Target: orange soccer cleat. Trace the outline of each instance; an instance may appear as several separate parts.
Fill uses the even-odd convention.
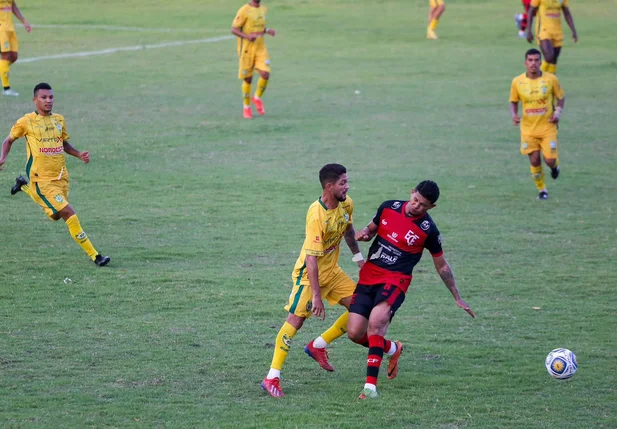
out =
[[[260,115],[264,115],[265,113],[265,109],[263,103],[263,102],[261,99],[254,96],[252,99],[252,101],[255,106],[257,110]]]
[[[397,341],[396,343],[397,349],[395,353],[389,358],[387,373],[389,379],[393,379],[397,376],[398,372],[398,362],[403,350],[403,346],[401,342]]]

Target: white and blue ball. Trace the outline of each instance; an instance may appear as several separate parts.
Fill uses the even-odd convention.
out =
[[[575,354],[570,350],[563,348],[558,348],[551,351],[546,358],[545,365],[548,372],[551,376],[557,379],[567,379],[571,377],[576,373],[578,366]]]

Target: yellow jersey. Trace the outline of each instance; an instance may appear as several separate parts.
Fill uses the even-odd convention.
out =
[[[562,7],[568,7],[568,0],[531,0],[531,7],[538,7],[537,17],[538,17],[536,25],[536,33],[542,28],[551,31],[561,32],[562,30],[561,17]]]
[[[260,33],[265,31],[266,27],[266,20],[267,8],[262,5],[259,7],[254,7],[249,4],[247,4],[239,9],[231,26],[238,29],[247,34],[258,32]],[[239,56],[243,51],[248,49],[257,50],[265,46],[265,41],[263,36],[250,43],[250,41],[239,37],[237,47]]]
[[[0,0],[0,31],[14,31],[13,18],[12,20],[13,13],[12,8],[13,0]]]
[[[12,128],[10,134],[15,140],[25,136],[26,140],[27,154],[26,174],[31,182],[58,180],[64,177],[68,178],[68,172],[66,168],[65,155],[63,143],[71,138],[67,132],[64,117],[53,113],[48,116],[39,115],[37,111],[21,117]]]
[[[320,198],[309,207],[306,218],[306,234],[304,243],[292,274],[295,284],[309,284],[308,276],[306,268],[306,255],[317,256],[320,284],[324,284],[329,280],[338,264],[341,240],[343,239],[347,227],[353,223],[353,200],[348,196],[345,201],[339,203],[335,209],[328,209]]]
[[[514,78],[512,82],[510,96],[510,102],[522,102],[522,117],[520,125],[522,134],[541,137],[549,133],[555,133],[557,125],[549,122],[549,120],[554,111],[553,102],[554,98],[562,99],[565,95],[556,76],[547,72],[542,72],[542,75],[536,79],[531,79],[527,77],[525,73]]]

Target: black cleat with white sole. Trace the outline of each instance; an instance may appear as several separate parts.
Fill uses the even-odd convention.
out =
[[[94,261],[95,264],[100,267],[105,266],[111,261],[111,258],[108,256],[104,256],[100,254],[97,254]]]
[[[540,200],[547,200],[549,198],[548,193],[549,192],[544,191],[540,191],[538,196],[537,199]]]
[[[551,169],[551,177],[555,180],[557,179],[560,173],[560,168],[559,166],[555,167],[557,168]]]

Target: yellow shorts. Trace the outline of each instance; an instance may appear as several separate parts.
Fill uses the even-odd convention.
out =
[[[30,184],[32,191],[33,199],[38,203],[46,214],[50,217],[57,213],[67,206],[68,204],[69,183],[68,178],[62,178],[58,180],[39,182],[34,182]]]
[[[270,72],[270,58],[267,50],[265,47],[256,50],[250,49],[242,51],[239,61],[239,73],[238,77],[242,80],[247,78],[252,77],[254,69],[266,72]]]
[[[538,137],[522,134],[521,137],[521,146],[520,150],[522,155],[527,155],[533,152],[539,151],[541,150],[545,159],[558,159],[558,141],[557,132],[549,134],[543,137]]]
[[[320,285],[320,288],[322,300],[327,300],[332,305],[337,304],[341,299],[352,296],[356,287],[356,282],[351,279],[340,267],[337,267],[330,280],[326,283]],[[309,283],[294,284],[290,295],[288,304],[284,307],[290,313],[300,317],[307,318],[311,317],[312,303],[312,291]]]
[[[439,6],[445,5],[443,0],[430,0],[429,5],[430,3],[430,8],[433,9]]]
[[[15,31],[0,31],[0,52],[18,52],[18,40]]]
[[[545,28],[541,28],[537,35],[538,45],[540,45],[542,40],[550,40],[554,48],[558,48],[563,46],[563,37],[564,39],[563,31],[559,30],[554,30]]]

